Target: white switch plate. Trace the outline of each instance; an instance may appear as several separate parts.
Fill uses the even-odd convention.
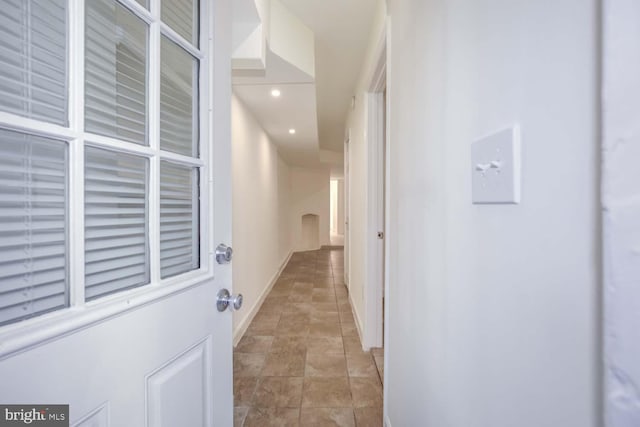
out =
[[[472,203],[477,204],[516,204],[520,202],[520,135],[519,126],[515,125],[509,128],[497,132],[473,142],[471,148],[472,186]]]

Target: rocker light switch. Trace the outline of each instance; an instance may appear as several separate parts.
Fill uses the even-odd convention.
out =
[[[472,203],[477,204],[516,204],[520,202],[520,134],[518,125],[511,127],[474,141],[471,147],[472,185]]]

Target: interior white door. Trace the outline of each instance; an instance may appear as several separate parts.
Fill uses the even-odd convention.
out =
[[[219,242],[231,245],[230,65],[231,13],[229,0],[201,1],[171,1],[178,6],[200,3],[211,32],[207,38],[210,42],[199,62],[208,64],[207,82],[201,81],[212,95],[203,110],[209,122],[200,138],[212,160],[200,180],[204,180],[209,197],[202,197],[201,218],[207,225],[200,229],[202,269],[195,274],[184,274],[184,279],[167,284],[160,282],[86,303],[72,290],[70,307],[53,313],[0,327],[0,404],[42,405],[70,404],[70,425],[99,427],[154,426],[179,427],[212,426],[231,426],[233,422],[232,357],[232,313],[216,311],[216,295],[221,288],[231,289],[231,264],[216,264],[214,249]],[[76,38],[85,18],[74,15],[72,9],[69,16],[69,49],[84,46]],[[37,123],[0,112],[0,125],[23,129],[38,128]],[[84,222],[73,217],[69,224],[71,236]],[[133,11],[143,8],[135,1],[122,1]],[[71,163],[71,174],[82,172],[83,166]],[[43,125],[41,133],[58,132],[58,128]],[[151,0],[151,7],[158,9],[161,0]],[[150,224],[150,233],[158,232],[158,225]],[[72,96],[74,89],[73,75],[70,80]],[[70,139],[75,135],[72,128],[68,133]],[[72,275],[72,281],[82,279]],[[114,147],[125,147],[117,142]]]

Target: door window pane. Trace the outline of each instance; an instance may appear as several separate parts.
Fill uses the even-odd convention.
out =
[[[148,209],[148,159],[91,147],[87,147],[85,153],[85,297],[89,300],[115,292],[140,286],[149,283]]]
[[[123,6],[113,0],[91,0],[86,3],[85,84],[85,126],[87,131],[146,145],[147,141],[147,52],[148,28],[146,24]]]
[[[162,0],[161,7],[161,19],[170,27],[180,35],[195,46],[198,46],[199,28],[199,12],[198,14],[199,4],[198,0]]]
[[[161,72],[160,145],[161,149],[189,156],[198,157],[198,98],[197,94],[198,86],[198,61],[183,49],[166,38],[162,36],[161,55]]]
[[[165,278],[199,268],[199,191],[198,172],[197,168],[181,166],[162,160],[160,169],[161,177],[161,204],[160,208],[161,246],[160,252],[161,262],[161,277]]]
[[[6,130],[0,130],[0,325],[11,323],[64,307],[69,305],[67,245],[67,143]]]
[[[0,98],[0,110],[30,118],[64,125],[68,124],[67,103],[67,0],[4,0],[0,13]]]

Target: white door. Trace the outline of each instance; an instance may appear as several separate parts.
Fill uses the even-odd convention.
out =
[[[233,414],[231,313],[216,311],[216,295],[221,288],[231,288],[231,265],[215,262],[215,247],[220,243],[231,244],[230,134],[230,0],[7,0],[2,2],[0,33],[0,405],[69,405],[71,426],[165,426],[170,427],[231,426]],[[0,409],[0,424],[9,415]]]

